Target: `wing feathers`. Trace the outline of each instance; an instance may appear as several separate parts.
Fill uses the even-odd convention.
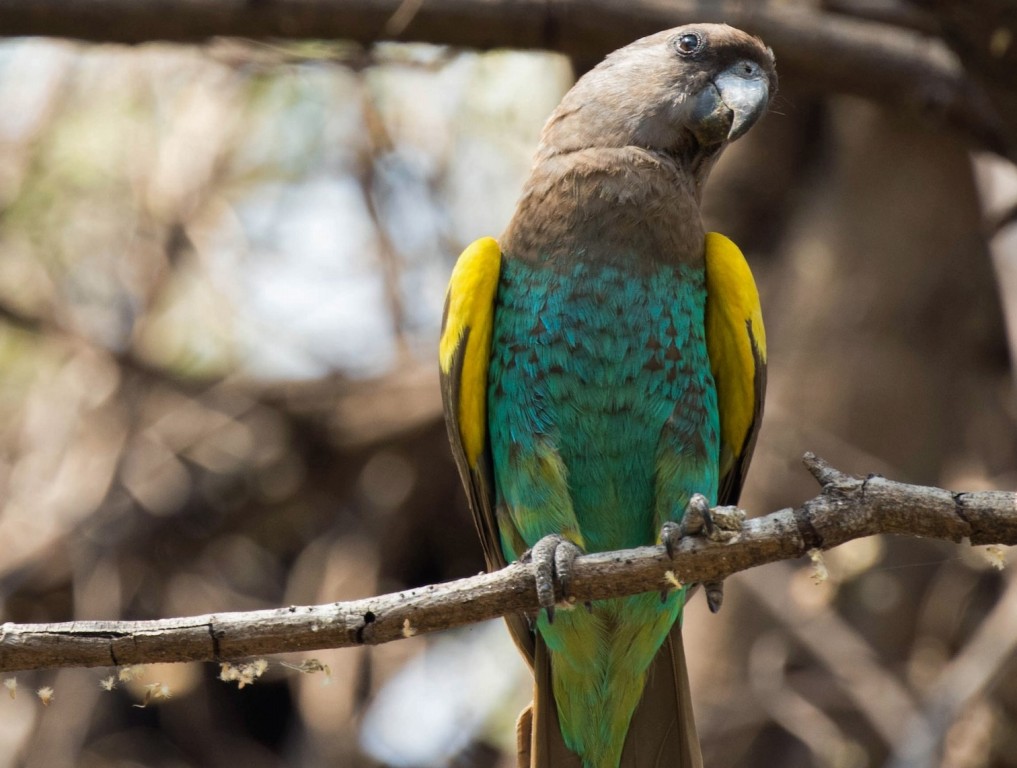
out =
[[[737,503],[754,447],[761,420],[766,382],[766,341],[758,294],[752,274],[742,253],[732,241],[720,234],[711,232],[706,237],[707,299],[706,314],[707,344],[717,391],[721,433],[720,478],[718,504],[725,505]]]
[[[452,450],[467,493],[469,503],[483,546],[488,568],[498,568],[504,565],[493,508],[494,501],[489,452],[486,448],[487,440],[486,416],[487,379],[495,299],[501,263],[501,250],[494,239],[483,238],[466,247],[454,268],[446,298],[439,352],[441,390]]]
[[[443,377],[451,375],[455,366],[460,366],[456,372],[458,399],[453,404],[446,401],[445,405],[456,424],[458,434],[452,439],[460,441],[467,461],[475,467],[486,444],[486,413],[487,375],[493,326],[494,306],[501,266],[501,250],[493,238],[482,238],[469,245],[457,262],[450,281],[439,351],[440,370]]]
[[[466,492],[470,509],[481,540],[488,569],[493,570],[506,566],[496,517],[493,477],[487,430],[487,386],[494,313],[502,256],[498,243],[493,238],[481,238],[466,248],[456,263],[447,294],[439,348],[439,370],[443,402],[452,451]],[[516,645],[531,664],[534,655],[533,636],[528,619],[522,615],[510,615],[506,620]]]

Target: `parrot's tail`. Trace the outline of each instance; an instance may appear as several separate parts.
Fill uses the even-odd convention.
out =
[[[619,768],[704,768],[693,713],[688,676],[682,641],[680,621],[676,621],[650,667],[642,697],[635,711],[627,733]],[[535,680],[534,702],[522,712],[517,724],[518,768],[600,768],[595,757],[584,765],[583,760],[566,747],[561,734],[551,685],[549,652],[537,633],[533,668]]]

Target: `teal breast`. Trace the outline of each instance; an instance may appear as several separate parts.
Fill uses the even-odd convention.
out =
[[[656,495],[659,457],[663,430],[672,432],[679,454],[697,454],[703,469],[685,478],[689,494],[699,491],[714,501],[717,480],[718,430],[717,401],[704,337],[705,270],[687,265],[660,265],[647,274],[626,272],[615,266],[578,263],[565,272],[505,258],[498,291],[489,378],[489,428],[499,503],[534,511],[539,519],[515,521],[527,547],[554,530],[540,520],[541,489],[529,488],[517,465],[539,442],[555,446],[568,472],[568,488],[588,552],[644,545],[655,541],[659,530]],[[679,519],[685,501],[674,499],[680,507],[662,513],[668,519]],[[511,561],[521,552],[506,551]]]

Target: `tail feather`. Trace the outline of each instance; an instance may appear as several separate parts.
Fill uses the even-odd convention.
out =
[[[651,666],[642,697],[632,719],[627,735],[620,768],[702,768],[703,764],[692,705],[690,688],[679,620],[675,623]]]
[[[553,694],[550,665],[550,654],[542,637],[537,633],[535,637],[534,662],[534,700],[532,704],[532,729],[529,768],[583,768],[581,759],[565,745],[559,725],[557,710]]]
[[[516,727],[517,757],[517,768],[530,768],[531,764],[532,731],[533,715],[533,706],[532,703],[522,710],[517,720]]]
[[[675,623],[650,667],[643,694],[629,727],[619,768],[704,768],[693,713],[689,682],[682,641],[680,622]],[[518,768],[593,768],[583,764],[579,757],[565,746],[560,730],[550,677],[550,656],[542,639],[537,634],[534,658],[534,702],[522,714],[517,725],[519,751]]]

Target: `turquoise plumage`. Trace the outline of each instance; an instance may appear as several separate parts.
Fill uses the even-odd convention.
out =
[[[715,503],[717,482],[718,412],[705,338],[705,267],[662,265],[648,275],[633,275],[613,266],[575,263],[563,274],[552,265],[528,265],[505,255],[497,301],[489,375],[488,414],[498,503],[507,507],[512,524],[528,549],[549,532],[565,533],[584,549],[599,551],[640,546],[654,540],[665,520],[676,520],[693,492],[703,493]],[[636,524],[618,509],[656,510]],[[545,466],[550,451],[556,453],[556,476],[548,479]],[[510,540],[503,542],[506,558],[515,560],[521,554]],[[566,498],[548,500],[553,488]],[[654,481],[667,476],[670,483]]]
[[[450,284],[440,352],[443,394],[452,445],[491,569],[518,559],[530,550],[566,569],[571,552],[616,550],[659,542],[663,524],[680,521],[693,494],[703,494],[711,505],[737,500],[761,414],[765,345],[757,293],[740,251],[724,237],[704,233],[697,209],[703,183],[721,148],[746,130],[764,109],[775,86],[772,57],[755,39],[724,26],[696,25],[654,35],[616,53],[578,83],[548,122],[530,181],[500,245],[489,238],[473,244],[460,258]],[[535,703],[521,720],[520,764],[538,767],[629,768],[701,766],[679,629],[685,589],[594,602],[590,606],[507,619],[517,642],[535,670]],[[567,543],[540,547],[551,535]]]
[[[716,503],[719,422],[715,389],[705,341],[705,268],[663,264],[647,274],[635,274],[610,265],[572,263],[564,274],[549,264],[531,266],[506,256],[501,272],[489,373],[489,422],[497,505],[507,511],[510,537],[501,541],[507,561],[521,556],[516,532],[527,549],[549,533],[561,533],[588,552],[637,547],[655,541],[664,521],[678,521],[692,493],[700,492]],[[657,593],[594,603],[589,610],[559,611],[551,624],[543,614],[537,626],[551,653],[555,696],[567,745],[575,752],[603,755],[604,765],[617,765],[621,745],[616,733],[626,724],[642,688],[642,677],[681,610],[683,595],[675,591],[663,603]],[[632,704],[617,707],[597,730],[578,727],[582,720],[611,700]],[[626,633],[602,632],[599,626],[629,626]]]

